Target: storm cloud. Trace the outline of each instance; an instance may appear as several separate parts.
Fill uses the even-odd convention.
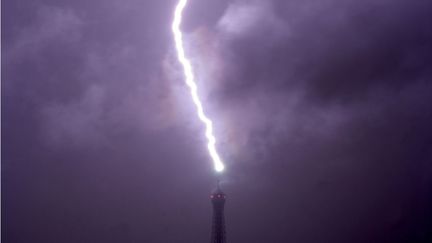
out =
[[[432,164],[432,70],[432,4],[428,1],[314,1],[262,1],[258,0],[196,1],[190,0],[182,28],[185,32],[186,50],[192,61],[206,111],[213,120],[219,149],[228,166],[222,185],[228,196],[226,210],[228,241],[233,242],[425,242],[430,241]],[[3,241],[9,242],[199,242],[208,240],[210,231],[210,203],[207,196],[214,185],[214,177],[206,150],[202,126],[197,119],[175,56],[170,27],[175,1],[27,1],[4,1],[2,16],[2,209]]]

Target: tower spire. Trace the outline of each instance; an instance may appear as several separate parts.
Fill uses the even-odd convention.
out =
[[[225,193],[223,193],[220,187],[220,181],[218,177],[217,182],[217,188],[211,195],[211,200],[213,207],[213,217],[212,224],[211,243],[226,243],[225,221],[224,218],[224,206],[226,197]]]

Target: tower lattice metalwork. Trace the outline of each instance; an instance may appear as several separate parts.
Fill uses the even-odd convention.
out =
[[[225,193],[222,192],[219,185],[219,180],[217,184],[217,188],[211,195],[211,200],[213,207],[213,217],[212,224],[211,243],[226,243],[225,221],[224,216],[224,206],[226,197]]]

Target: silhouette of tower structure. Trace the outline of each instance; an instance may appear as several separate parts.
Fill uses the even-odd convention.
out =
[[[211,200],[213,207],[212,231],[211,234],[211,243],[226,243],[225,221],[224,218],[224,207],[226,196],[222,191],[219,184],[219,179],[217,182],[217,188],[211,195]]]

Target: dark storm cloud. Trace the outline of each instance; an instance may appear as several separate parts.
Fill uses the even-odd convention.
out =
[[[259,84],[275,88],[302,83],[312,95],[326,99],[336,98],[355,99],[358,95],[367,93],[367,89],[382,84],[399,88],[404,83],[412,83],[412,80],[427,74],[430,49],[429,43],[431,38],[428,28],[431,18],[428,11],[430,7],[428,2],[418,2],[414,4],[380,1],[380,4],[352,1],[342,4],[332,0],[319,3],[303,3],[313,5],[305,17],[290,8],[301,8],[302,4],[295,5],[291,2],[276,3],[265,13],[257,14],[250,10],[251,17],[255,23],[248,32],[233,39],[228,45],[234,64],[232,68],[240,71],[239,77],[234,76],[229,84],[235,85],[248,84],[264,80]],[[245,10],[237,10],[237,15],[233,14],[231,21],[245,22],[239,15],[251,8],[250,3],[243,3]],[[294,16],[282,16],[284,8]],[[250,72],[250,66],[263,72]],[[230,23],[233,28],[241,26],[241,24]],[[257,7],[261,9],[261,1],[254,1],[259,3]],[[267,24],[283,21],[283,24]],[[227,85],[226,90],[232,90]]]
[[[421,242],[429,237],[432,172],[431,93],[432,33],[430,29],[432,5],[427,1],[257,1],[191,1],[184,24],[186,44],[193,61],[207,111],[213,118],[222,156],[229,166],[223,184],[228,196],[226,212],[229,242]],[[184,86],[173,51],[170,24],[174,1],[108,1],[5,1],[2,16],[2,71],[3,75],[2,108],[2,210],[3,240],[10,242],[198,242],[208,239],[210,230],[210,208],[206,196],[214,182],[200,127]]]
[[[40,122],[42,139],[58,145],[70,140],[69,145],[101,145],[107,142],[109,133],[114,133],[118,130],[132,128],[146,130],[169,126],[169,102],[163,93],[169,91],[163,78],[158,73],[157,68],[160,62],[160,56],[155,48],[148,50],[144,46],[155,40],[145,40],[151,36],[134,36],[134,31],[118,34],[119,30],[114,23],[108,28],[103,21],[111,21],[102,15],[98,21],[92,20],[93,17],[71,7],[59,7],[41,5],[36,11],[35,18],[30,24],[19,31],[5,55],[7,67],[18,73],[13,76],[18,81],[11,86],[26,85],[25,92],[29,92],[28,99],[38,103],[35,111]],[[13,69],[29,65],[29,70],[20,73]],[[93,34],[94,29],[98,29],[100,36]],[[126,40],[124,35],[131,38]]]
[[[270,232],[278,225],[276,232],[287,230],[294,241],[311,242],[329,241],[334,242],[357,242],[418,241],[425,239],[430,198],[431,168],[431,132],[428,124],[432,123],[430,69],[432,36],[429,26],[431,22],[430,2],[409,3],[405,1],[356,2],[352,1],[342,3],[337,1],[276,2],[268,8],[265,14],[253,14],[249,4],[264,5],[259,1],[245,2],[237,1],[226,13],[235,23],[225,20],[230,26],[222,28],[222,34],[231,31],[230,27],[240,29],[223,41],[230,65],[230,73],[218,92],[219,99],[232,109],[231,119],[241,121],[235,129],[254,128],[247,132],[248,139],[243,153],[252,155],[244,160],[265,162],[259,174],[235,165],[235,173],[244,173],[247,178],[257,177],[265,181],[265,195],[279,195],[281,201],[293,205],[291,210],[281,202],[273,212],[281,214],[278,223],[270,223],[265,232]],[[249,22],[256,22],[253,26],[242,25],[240,16],[250,11]],[[274,221],[274,217],[266,214],[259,215],[262,220]],[[257,242],[278,240],[269,234]],[[267,25],[267,22],[281,22],[285,24]],[[287,185],[285,190],[276,187],[282,184]],[[285,220],[290,217],[295,218],[292,223]],[[263,236],[257,233],[250,238]]]
[[[284,17],[281,9],[296,8],[302,9],[302,4],[276,3],[270,6],[259,1],[245,2],[240,1],[231,5],[220,23],[223,43],[229,64],[228,74],[220,87],[218,100],[230,104],[233,99],[238,105],[240,114],[249,106],[253,106],[252,112],[258,114],[269,112],[268,116],[257,119],[258,124],[264,118],[270,126],[277,130],[282,125],[286,131],[288,122],[298,122],[303,125],[326,129],[325,120],[329,120],[331,126],[335,126],[351,117],[356,118],[362,110],[366,117],[369,111],[384,109],[388,106],[398,106],[400,102],[415,106],[417,101],[400,98],[412,89],[420,90],[429,90],[429,64],[432,58],[429,44],[432,39],[428,26],[431,18],[427,10],[430,3],[424,2],[406,6],[402,3],[388,2],[373,4],[368,2],[345,4],[338,6],[338,2],[311,3],[306,17],[291,9],[286,11],[293,12],[293,16]],[[424,91],[423,96],[423,105],[428,103],[428,92]],[[237,29],[230,39],[224,38],[224,34],[232,32]],[[254,6],[266,13],[258,14],[253,11]],[[321,119],[321,125],[312,124],[314,119]],[[285,119],[280,118],[282,112]],[[249,22],[255,23],[248,27]],[[240,17],[248,14],[252,16]]]

